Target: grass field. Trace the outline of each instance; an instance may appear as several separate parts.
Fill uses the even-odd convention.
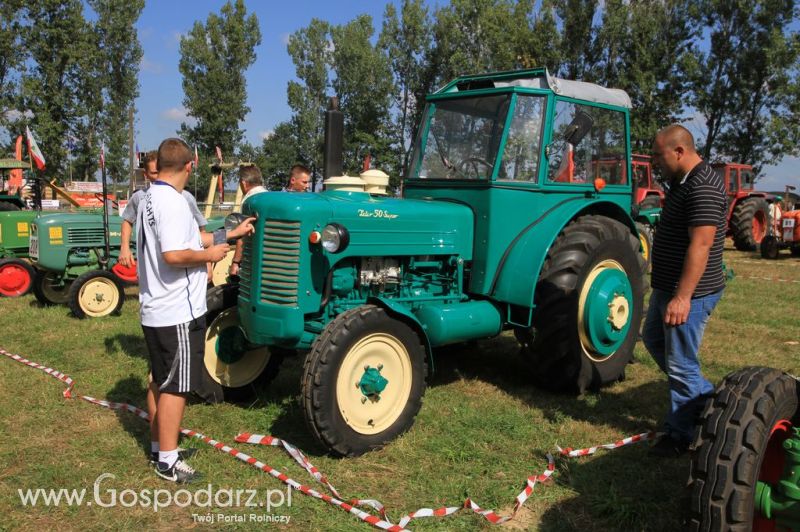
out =
[[[272,434],[298,445],[346,498],[376,498],[384,503],[393,519],[419,508],[461,504],[468,495],[485,508],[509,511],[527,476],[543,472],[546,454],[557,446],[586,447],[657,427],[667,407],[667,383],[639,342],[625,381],[598,392],[578,397],[551,395],[531,386],[512,334],[508,333],[475,346],[452,348],[437,353],[435,374],[430,380],[424,403],[413,429],[384,449],[355,459],[330,459],[314,444],[304,424],[298,402],[301,356],[286,360],[277,381],[251,405],[190,405],[184,425],[230,444],[239,431]],[[149,440],[145,422],[131,415],[114,413],[80,401],[61,398],[62,384],[44,374],[0,356],[0,515],[4,516],[0,529],[251,528],[255,524],[201,524],[191,514],[207,514],[208,508],[105,508],[92,506],[23,507],[17,490],[31,488],[86,488],[89,501],[95,480],[105,472],[116,476],[103,481],[101,495],[108,490],[177,489],[153,476],[143,451]],[[507,528],[531,530],[678,530],[680,501],[689,461],[649,459],[645,443],[580,459],[557,458],[554,479],[540,486]],[[65,372],[76,380],[76,393],[144,405],[147,365],[135,295],[131,291],[120,317],[79,321],[69,317],[66,307],[40,308],[32,297],[0,300],[3,327],[0,347]],[[706,376],[715,383],[730,371],[746,365],[767,365],[800,374],[800,260],[784,255],[777,262],[763,261],[755,254],[726,250],[725,261],[736,273],[708,326],[701,354]],[[201,448],[192,462],[206,480],[195,488],[268,490],[286,488],[280,482],[197,441],[184,443]],[[369,526],[326,504],[294,492],[291,507],[273,508],[272,513],[290,516],[289,525],[267,524],[263,526],[288,530],[369,530]],[[465,511],[452,517],[414,520],[408,527],[417,530],[467,530],[492,527],[481,516]],[[236,445],[300,482],[319,486],[279,449]],[[218,512],[233,516],[254,513],[251,508],[223,508]]]

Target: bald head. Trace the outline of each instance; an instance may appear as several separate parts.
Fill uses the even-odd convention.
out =
[[[656,138],[660,137],[663,141],[666,147],[670,148],[674,148],[677,146],[682,146],[685,150],[696,153],[696,150],[693,135],[683,126],[679,124],[672,124],[662,129],[657,133]]]
[[[696,150],[692,134],[683,125],[673,124],[664,128],[657,133],[653,143],[652,152],[654,166],[660,169],[663,175],[670,180],[680,180],[702,160]]]

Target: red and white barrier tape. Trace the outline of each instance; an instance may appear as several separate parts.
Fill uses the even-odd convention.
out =
[[[555,473],[555,463],[552,454],[546,454],[548,463],[543,473],[526,478],[525,487],[517,496],[510,515],[502,516],[492,510],[485,510],[468,497],[461,506],[448,506],[437,508],[421,508],[402,517],[396,525],[387,517],[384,505],[374,499],[354,499],[346,503],[336,489],[299,449],[281,439],[266,435],[240,434],[234,439],[239,442],[281,447],[314,478],[330,490],[332,497],[297,482],[276,469],[236,449],[193,430],[181,428],[181,433],[189,437],[196,438],[220,451],[273,476],[301,493],[324,501],[345,511],[378,528],[395,532],[402,532],[411,520],[424,517],[438,517],[451,515],[467,508],[481,515],[493,524],[502,524],[514,518],[519,509],[530,497],[536,484],[547,480]],[[611,450],[650,439],[659,434],[654,432],[646,432],[623,439],[613,443],[575,450],[557,448],[562,456],[575,457],[591,455],[601,449]],[[75,383],[70,377],[60,372],[4,350],[0,347],[0,354],[33,368],[38,369],[68,385],[62,394],[66,398],[71,398]],[[128,403],[112,402],[87,396],[78,396],[84,401],[113,410],[125,410],[149,422],[149,413]],[[379,517],[361,510],[356,506],[368,506],[381,513]]]

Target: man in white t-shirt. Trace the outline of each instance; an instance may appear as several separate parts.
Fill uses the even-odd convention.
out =
[[[130,240],[133,226],[137,220],[138,207],[145,195],[146,190],[137,190],[130,198],[122,214],[120,254],[118,260],[123,266],[130,267],[135,265],[130,246]],[[157,151],[150,151],[144,155],[144,176],[150,184],[158,178],[157,163]],[[181,194],[186,200],[201,232],[208,222],[199,210],[195,198],[186,190],[182,190]]]
[[[158,176],[146,193],[138,210],[137,229],[137,248],[141,322],[150,358],[152,381],[148,389],[148,405],[153,423],[152,446],[158,448],[156,475],[171,481],[186,484],[199,476],[180,456],[177,445],[187,394],[201,386],[204,348],[206,300],[206,263],[220,261],[229,250],[227,239],[236,239],[253,233],[252,218],[247,219],[234,230],[227,232],[223,229],[210,233],[201,233],[188,204],[181,194],[192,170],[192,155],[187,143],[173,137],[162,142],[158,150],[157,162]]]

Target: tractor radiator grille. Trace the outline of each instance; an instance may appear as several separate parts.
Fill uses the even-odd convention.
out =
[[[265,220],[263,240],[263,249],[261,269],[261,302],[271,304],[283,306],[297,306],[298,298],[299,259],[300,249],[300,221]]]
[[[102,245],[104,241],[104,232],[102,227],[96,228],[68,228],[67,235],[68,233],[68,240],[70,244]]]
[[[252,255],[250,243],[246,243],[243,248],[243,253],[239,271],[240,282],[239,283],[239,297],[251,302],[252,263]]]

